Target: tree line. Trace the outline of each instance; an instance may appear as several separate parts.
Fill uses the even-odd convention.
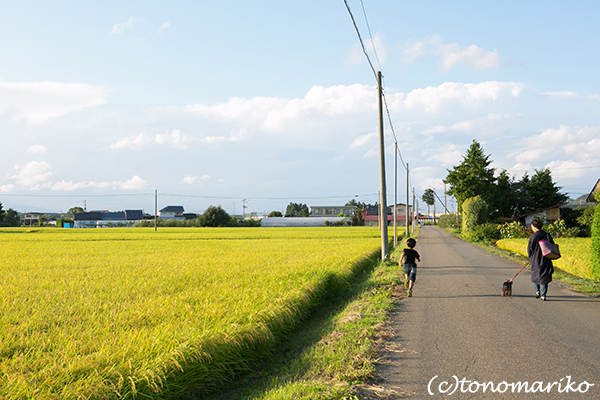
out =
[[[478,141],[474,140],[459,164],[449,169],[446,178],[442,181],[450,187],[445,192],[455,197],[459,210],[463,213],[466,205],[480,210],[474,214],[480,214],[483,209],[485,218],[472,221],[473,225],[482,225],[486,222],[491,221],[500,224],[516,220],[521,216],[531,212],[558,205],[567,201],[569,196],[561,192],[561,188],[553,181],[550,169],[535,169],[532,177],[525,173],[520,180],[509,175],[507,171],[503,169],[496,177],[496,169],[491,167],[490,155],[486,155],[483,148]],[[577,228],[580,236],[590,236],[594,214],[594,207],[576,209],[562,208],[560,214],[566,228]],[[423,200],[428,204],[433,203],[430,194],[426,190],[427,200],[424,195]],[[457,225],[458,221],[449,217],[446,222],[453,226]],[[493,231],[495,227],[490,226],[488,230]]]
[[[484,148],[474,139],[461,163],[449,170],[444,182],[450,186],[446,193],[455,197],[459,211],[466,199],[479,195],[488,206],[490,219],[495,220],[499,218],[514,219],[521,215],[565,202],[569,197],[565,194],[560,192],[561,188],[552,180],[551,171],[547,169],[536,170],[531,177],[526,172],[520,180],[510,176],[506,170],[502,170],[499,175],[495,176],[496,169],[491,167],[490,155],[485,155]]]

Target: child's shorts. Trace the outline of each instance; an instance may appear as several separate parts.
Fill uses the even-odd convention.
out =
[[[409,280],[415,282],[416,280],[417,266],[414,264],[404,264],[404,272],[407,276],[408,274]]]

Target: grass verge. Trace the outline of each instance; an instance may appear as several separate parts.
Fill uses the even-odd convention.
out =
[[[386,325],[390,312],[404,295],[401,272],[397,264],[403,247],[399,245],[396,249],[392,250],[389,259],[384,262],[379,261],[373,270],[354,282],[343,299],[325,308],[299,328],[291,339],[277,352],[278,356],[266,361],[260,369],[239,379],[236,385],[226,392],[216,396],[212,400],[236,399],[249,400],[278,400],[282,399],[307,400],[359,400],[365,384],[377,380],[376,369],[379,352],[390,332]]]

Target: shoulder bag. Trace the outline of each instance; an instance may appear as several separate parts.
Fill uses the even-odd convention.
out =
[[[538,241],[538,243],[542,252],[543,257],[553,260],[558,259],[561,257],[558,244],[554,244],[549,241],[550,238],[548,234],[548,239],[543,239]]]

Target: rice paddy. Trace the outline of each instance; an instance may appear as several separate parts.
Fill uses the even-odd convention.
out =
[[[377,253],[380,242],[377,228],[346,228],[242,229],[173,228],[158,230],[135,228],[84,230],[50,229],[0,229],[0,398],[19,399],[82,399],[177,398],[192,392],[202,393],[252,366],[252,361],[264,354],[332,290],[343,291],[345,282],[365,266],[363,261]]]

